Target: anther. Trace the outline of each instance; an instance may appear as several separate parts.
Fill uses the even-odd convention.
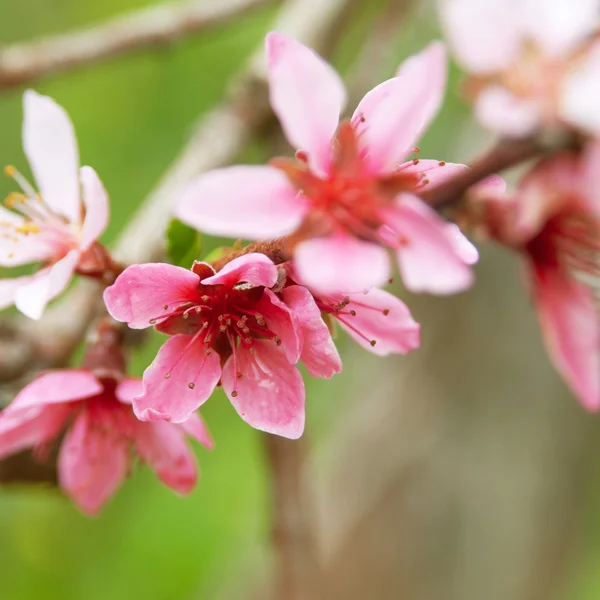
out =
[[[372,347],[374,347],[376,344],[377,343],[376,340],[370,340],[370,342],[369,342]]]
[[[350,315],[352,316],[356,316],[356,311],[352,309],[349,312]]]
[[[169,306],[168,304],[165,304],[163,307],[164,310],[167,310]]]
[[[182,316],[183,319],[186,320],[189,318],[189,313],[184,313]]]
[[[14,166],[10,165],[8,165],[4,167],[4,172],[7,176],[12,177],[16,174],[17,170]]]
[[[238,320],[236,324],[237,327],[239,328],[243,328],[244,324],[245,323],[241,320]]]
[[[238,392],[235,390],[234,389],[231,393],[232,398],[233,397],[237,397],[238,396]]]
[[[224,332],[227,331],[227,326],[225,325],[220,325],[219,328],[220,332]]]
[[[440,167],[444,167],[446,164],[446,162],[444,161],[440,161],[439,164]]]
[[[195,387],[195,383],[192,382],[188,383],[189,390],[190,388],[192,391]]]
[[[237,378],[240,379],[242,378],[243,374],[241,372],[237,372]]]
[[[210,298],[206,295],[203,295],[201,298],[203,302],[207,302],[209,299]]]
[[[281,339],[277,336],[276,335],[273,339],[277,346],[280,346],[282,342],[281,343]]]
[[[165,373],[164,377],[165,379],[169,379],[171,376],[172,375],[168,372],[166,373]]]
[[[245,327],[242,329],[243,333],[248,334],[250,331],[250,329],[246,327]]]
[[[149,320],[149,322],[152,326],[153,325],[157,322],[157,319],[155,318],[153,318]]]
[[[383,315],[386,316],[388,316],[390,312],[390,309],[384,309],[383,311]]]
[[[297,160],[304,163],[308,163],[309,158],[307,152],[300,150],[296,152],[295,156]]]
[[[425,178],[424,180],[423,178],[422,184],[424,185],[428,185],[430,182],[431,181],[427,178]]]
[[[252,338],[248,337],[246,338],[244,339],[246,340],[244,340],[246,344],[251,344],[252,342]]]
[[[205,351],[205,355],[208,356],[213,352],[208,348],[206,348]]]
[[[413,165],[417,165],[420,162],[418,158],[413,158],[412,161]]]

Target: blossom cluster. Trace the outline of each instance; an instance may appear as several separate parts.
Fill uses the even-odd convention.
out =
[[[199,175],[174,200],[174,216],[201,232],[257,241],[244,248],[230,249],[215,260],[183,266],[161,263],[119,265],[98,240],[108,221],[108,197],[98,176],[91,167],[80,167],[75,135],[67,114],[52,100],[28,90],[24,97],[23,145],[40,193],[12,166],[5,170],[21,187],[0,208],[0,267],[42,263],[36,274],[0,279],[0,307],[14,305],[29,318],[40,318],[47,303],[65,290],[73,273],[101,281],[108,315],[93,326],[81,368],[44,372],[26,386],[0,415],[0,457],[32,447],[38,457],[59,442],[59,484],[84,512],[96,514],[130,471],[134,454],[154,469],[160,480],[181,494],[190,492],[198,475],[185,435],[211,449],[213,440],[197,411],[220,386],[242,419],[257,430],[294,439],[302,436],[305,419],[305,391],[300,362],[311,377],[330,378],[343,369],[333,334],[337,325],[365,350],[380,356],[409,353],[420,346],[420,327],[402,300],[383,288],[393,275],[389,257],[394,254],[404,288],[416,293],[454,294],[471,286],[478,252],[456,224],[441,217],[421,196],[463,174],[467,166],[419,157],[417,142],[442,105],[448,63],[442,42],[435,42],[400,65],[395,75],[368,92],[348,119],[342,119],[347,95],[339,75],[314,50],[274,31],[265,38],[270,103],[295,154],[293,158],[273,158],[268,165],[230,166]],[[600,409],[600,325],[588,277],[599,277],[600,231],[600,142],[593,141],[598,109],[589,111],[586,130],[581,123],[585,110],[573,109],[573,86],[580,89],[598,52],[588,17],[564,22],[549,9],[546,31],[541,20],[508,24],[511,1],[445,0],[441,9],[459,60],[471,71],[477,116],[507,136],[530,135],[561,126],[577,142],[532,166],[514,192],[496,175],[471,188],[455,218],[462,226],[524,254],[549,353],[559,371],[587,409]],[[153,328],[168,337],[140,381],[127,376],[121,322],[133,329]],[[498,27],[498,47],[486,48],[485,27]],[[484,22],[477,34],[470,18]],[[560,35],[548,43],[552,26]],[[506,21],[491,22],[500,13]]]

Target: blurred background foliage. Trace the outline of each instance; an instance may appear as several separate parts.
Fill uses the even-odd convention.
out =
[[[193,495],[182,500],[158,482],[150,471],[139,467],[98,519],[87,519],[55,490],[42,487],[0,490],[0,598],[8,600],[122,600],[133,597],[154,600],[246,597],[248,582],[260,582],[272,558],[269,549],[269,488],[259,436],[239,419],[221,392],[217,392],[202,411],[216,440],[215,452],[198,451],[202,477]],[[34,88],[53,97],[68,110],[77,131],[82,163],[95,166],[111,196],[111,223],[103,238],[109,245],[176,155],[194,122],[221,100],[228,83],[267,32],[276,10],[266,7],[230,24],[161,48],[144,51],[40,82]],[[144,0],[1,0],[0,43],[5,44],[82,26],[150,3]],[[369,385],[376,359],[355,351],[349,359],[353,377],[339,376],[332,381],[307,380],[308,431],[317,460],[327,461],[327,434],[353,396],[370,403]],[[458,98],[458,72],[452,71],[447,101],[439,118],[421,143],[422,156],[457,161],[475,153],[479,141],[469,121],[468,109]],[[597,600],[600,596],[599,543],[599,523],[596,514],[600,498],[590,497],[590,518],[576,550],[572,576],[558,592],[564,598]],[[399,61],[439,35],[431,12],[415,11],[395,40],[388,62],[371,67],[381,79],[392,74]],[[0,161],[28,172],[20,143],[22,89],[0,94]],[[334,54],[334,63],[346,74],[352,73],[355,57],[386,0],[367,1],[356,11]],[[156,335],[132,357],[131,372],[139,376],[153,357],[162,340]],[[246,161],[263,161],[268,146],[259,141],[243,153]],[[384,361],[388,372],[403,368],[405,358]],[[203,238],[203,252],[207,253],[225,241]],[[0,194],[4,196],[12,190],[11,180],[0,179]],[[338,340],[343,357],[350,349],[343,338]],[[474,141],[466,153],[463,140],[468,136]]]

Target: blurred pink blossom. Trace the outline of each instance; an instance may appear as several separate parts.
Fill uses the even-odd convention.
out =
[[[389,276],[388,247],[395,251],[406,286],[413,290],[445,294],[462,290],[472,282],[471,270],[456,249],[459,230],[447,228],[447,223],[415,195],[426,186],[435,186],[465,167],[432,160],[406,160],[416,142],[440,107],[445,86],[446,60],[443,45],[436,43],[404,62],[396,76],[373,89],[362,99],[350,121],[339,121],[347,97],[342,81],[332,67],[307,47],[278,33],[270,33],[266,40],[271,104],[291,145],[298,149],[295,159],[275,159],[270,166],[236,166],[212,171],[197,178],[185,191],[175,209],[178,217],[192,226],[210,233],[254,239],[270,238],[290,233],[289,249],[293,251],[295,267],[305,283],[321,293],[358,292],[384,283]]]
[[[4,203],[12,210],[0,206],[0,266],[8,267],[41,262],[43,267],[34,275],[0,280],[0,309],[14,304],[21,312],[33,319],[39,318],[48,302],[64,290],[75,271],[94,271],[106,258],[101,247],[94,244],[105,228],[108,220],[108,196],[95,170],[87,166],[80,168],[77,145],[72,123],[64,110],[50,98],[29,90],[24,95],[23,146],[40,191],[39,195],[25,178],[11,165],[4,170],[21,186],[23,193],[12,193]]]
[[[473,207],[484,230],[490,236],[523,254],[546,347],[555,366],[587,410],[600,410],[600,318],[598,300],[600,291],[600,144],[594,143],[580,156],[574,153],[564,152],[542,161],[522,180],[514,194],[508,194],[499,177],[492,178],[470,191]]]
[[[600,131],[600,42],[598,38],[598,19],[600,15],[600,0],[439,0],[442,20],[458,61],[473,75],[467,89],[474,98],[476,115],[483,126],[495,132],[509,136],[525,136],[541,126],[569,125],[597,135]]]
[[[219,382],[240,416],[254,428],[296,439],[303,432],[305,393],[303,380],[295,365],[302,355],[306,337],[306,359],[309,370],[315,375],[329,377],[341,370],[341,362],[310,294],[300,292],[294,297],[293,312],[270,288],[278,282],[278,268],[263,254],[250,253],[234,259],[217,273],[208,263],[195,263],[192,271],[165,264],[135,265],[127,268],[105,292],[105,301],[112,316],[136,329],[156,325],[157,330],[172,336],[161,348],[155,360],[143,375],[144,392],[133,400],[134,411],[143,420],[185,421],[207,399]],[[309,343],[311,356],[307,355]]]
[[[212,447],[211,438],[201,418],[194,414],[184,423],[177,425],[162,422],[144,423],[136,419],[131,408],[131,398],[142,391],[141,381],[127,378],[118,381],[110,377],[100,379],[91,371],[82,369],[46,372],[22,389],[11,404],[0,413],[0,458],[30,448],[41,458],[50,450],[50,445],[65,431],[58,458],[58,471],[59,485],[82,511],[90,515],[97,514],[122,483],[131,468],[132,450],[155,471],[159,479],[178,493],[187,494],[194,488],[197,478],[196,460],[185,439],[187,434],[208,448]]]

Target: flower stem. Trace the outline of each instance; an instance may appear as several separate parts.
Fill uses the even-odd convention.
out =
[[[307,494],[304,473],[306,462],[306,439],[290,440],[273,435],[266,434],[263,438],[271,481],[272,499],[272,541],[277,560],[276,580],[273,596],[273,600],[315,600],[315,586],[318,579],[318,561],[312,509]]]

